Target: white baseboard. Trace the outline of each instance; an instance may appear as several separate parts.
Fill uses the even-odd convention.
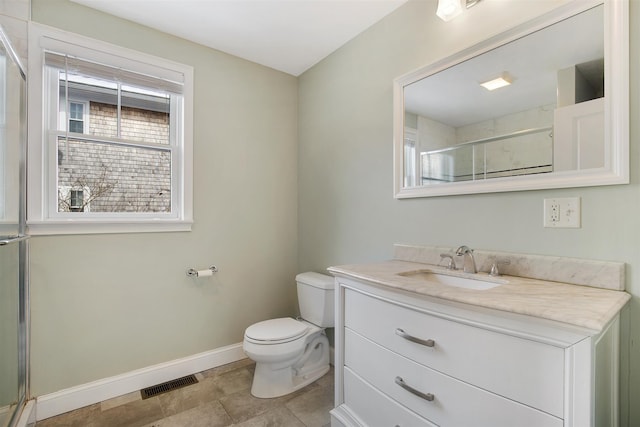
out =
[[[76,409],[113,398],[174,379],[189,375],[246,358],[242,348],[242,343],[239,343],[179,359],[151,366],[115,376],[95,381],[37,397],[36,412],[36,417],[38,421]]]

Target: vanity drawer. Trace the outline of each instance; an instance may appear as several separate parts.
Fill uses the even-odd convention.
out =
[[[561,427],[564,420],[470,385],[419,364],[393,352],[365,338],[349,329],[345,329],[345,372],[349,369],[379,390],[417,414],[440,426],[509,427]],[[412,388],[418,391],[411,391],[406,388]]]
[[[345,403],[354,413],[358,414],[359,421],[365,426],[414,427],[438,427],[431,423],[398,403],[382,393],[364,381],[352,371],[348,368],[344,368]]]
[[[564,349],[452,321],[366,295],[346,288],[345,293],[345,326],[376,343],[423,365],[484,389],[542,410],[558,417],[563,417],[564,387]],[[422,342],[411,341],[411,337],[416,338]],[[411,336],[402,338],[402,332]]]

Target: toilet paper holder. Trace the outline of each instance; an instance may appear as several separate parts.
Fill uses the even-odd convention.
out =
[[[193,277],[197,278],[198,277],[209,276],[213,274],[214,273],[218,272],[218,268],[217,267],[212,265],[208,269],[204,270],[195,270],[194,268],[190,268],[186,271],[186,275],[189,277]]]

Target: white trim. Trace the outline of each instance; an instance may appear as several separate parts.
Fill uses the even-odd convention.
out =
[[[136,221],[128,220],[120,222],[113,221],[109,222],[103,221],[98,222],[96,221],[83,222],[72,219],[67,220],[51,221],[33,221],[28,224],[28,233],[31,235],[64,235],[87,234],[124,233],[159,232],[184,232],[191,231],[192,222],[173,220],[161,221],[163,220]]]
[[[45,395],[37,397],[36,417],[38,421],[129,393],[177,378],[189,375],[247,358],[242,349],[242,342],[228,346],[140,369],[73,387]]]

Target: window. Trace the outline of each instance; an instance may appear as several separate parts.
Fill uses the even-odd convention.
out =
[[[73,211],[85,211],[84,194],[84,189],[76,189],[74,190],[70,190],[69,202],[70,210]]]
[[[91,207],[90,189],[85,187],[73,187],[62,185],[58,185],[58,198],[59,210],[67,212],[89,212]]]
[[[77,102],[69,101],[69,120],[68,124],[70,132],[75,133],[84,133],[84,118],[85,104]]]
[[[29,105],[44,105],[42,112],[33,110],[30,147],[30,162],[40,162],[42,167],[32,167],[28,220],[31,234],[56,234],[94,232],[189,230],[191,221],[191,142],[192,68],[67,33],[58,33],[34,24],[30,40],[37,40],[30,66],[31,80],[43,83],[30,88]]]
[[[417,130],[413,128],[405,127],[404,140],[404,164],[405,168],[404,177],[404,187],[411,187],[416,186],[416,160]]]

